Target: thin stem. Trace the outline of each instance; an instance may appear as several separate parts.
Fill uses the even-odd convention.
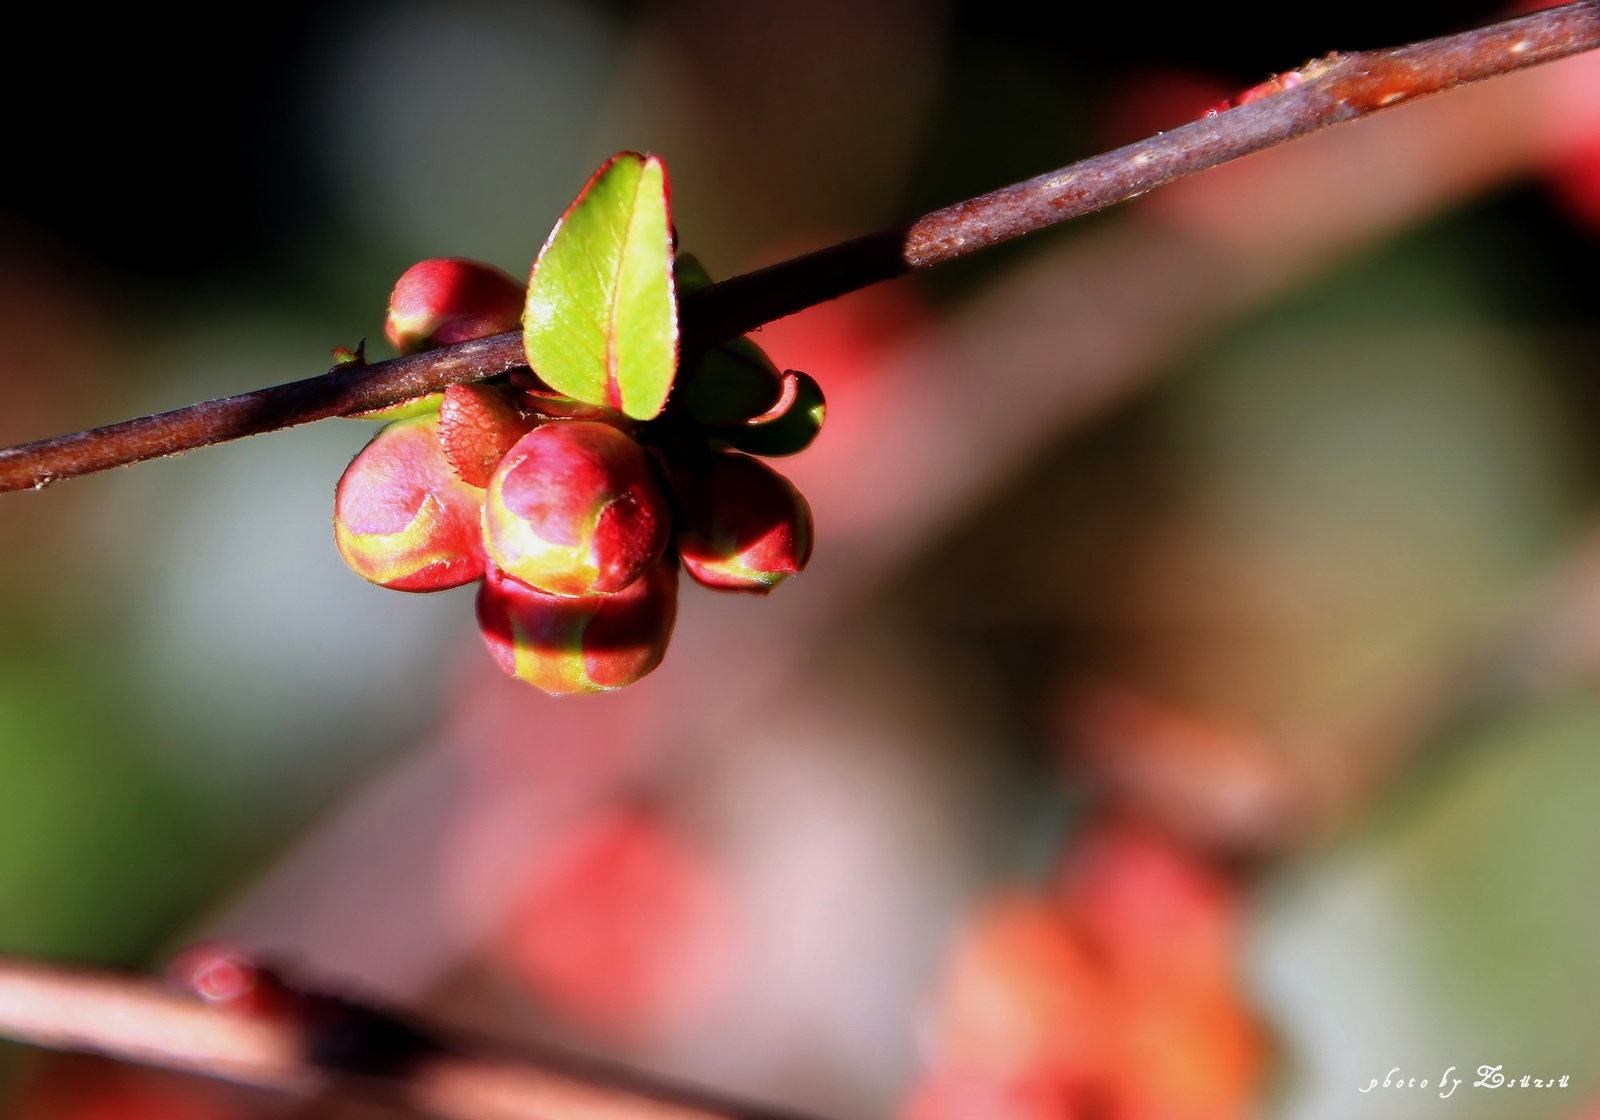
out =
[[[303,1094],[332,1090],[396,1103],[422,1114],[453,1120],[786,1120],[795,1117],[655,1080],[634,1072],[554,1054],[532,1061],[474,1052],[398,1020],[378,1009],[327,996],[292,992],[299,1011],[291,1014],[250,1014],[214,1006],[140,978],[0,958],[0,1037],[54,1049],[91,1053],[264,1089]]]
[[[848,292],[1097,211],[1222,163],[1416,98],[1600,47],[1600,0],[1583,0],[1486,27],[1394,49],[1328,56],[1282,76],[1283,90],[1139,142],[853,240],[710,286],[685,296],[681,312],[686,351],[722,340]],[[479,380],[526,366],[519,335],[510,333],[359,368],[341,368],[321,376],[0,451],[0,491],[41,488],[55,481],[338,415],[379,408],[456,383]]]

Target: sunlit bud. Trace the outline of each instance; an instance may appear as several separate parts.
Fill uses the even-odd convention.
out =
[[[287,1017],[299,1011],[301,996],[285,985],[274,972],[259,965],[238,946],[222,941],[204,941],[182,950],[169,961],[166,970],[170,982],[209,1003],[235,1012],[261,1017]]]
[[[518,329],[526,292],[522,284],[495,267],[471,260],[445,258],[425,260],[411,267],[399,278],[391,295],[384,332],[402,354],[414,353],[435,346],[447,345]]]
[[[509,450],[534,425],[510,403],[505,393],[493,386],[478,384],[457,384],[449,387],[443,395],[439,411],[441,442],[449,461],[464,482],[479,488],[485,488],[493,471]]]
[[[645,574],[616,594],[576,598],[542,593],[490,567],[477,598],[477,617],[483,637],[497,663],[508,673],[555,695],[618,689],[641,679],[661,662],[677,616],[677,560],[669,554],[661,557]]]
[[[670,535],[671,511],[653,477],[643,448],[627,435],[606,423],[574,420],[549,422],[524,435],[502,460],[490,479],[483,515],[483,536],[490,559],[503,571],[532,586],[557,595],[580,596],[618,592],[633,582],[663,551]]]
[[[335,537],[340,552],[352,570],[371,582],[396,590],[433,591],[468,583],[482,576],[481,513],[484,491],[463,482],[446,457],[440,438],[437,412],[395,422],[381,430],[347,468],[337,487],[335,507]]]
[[[167,965],[168,976],[178,986],[212,1003],[235,1004],[247,998],[258,986],[259,970],[237,946],[219,941],[207,941],[186,948],[172,958]]]
[[[1265,81],[1220,101],[1207,109],[1204,116],[1212,116],[1296,88],[1305,83],[1306,75],[1297,69],[1277,74]]]
[[[679,533],[679,547],[686,570],[699,582],[714,589],[764,594],[788,576],[804,570],[812,552],[813,520],[806,500],[788,480],[752,457],[730,452],[716,455],[705,473],[686,477],[679,483],[685,506],[685,522]]]

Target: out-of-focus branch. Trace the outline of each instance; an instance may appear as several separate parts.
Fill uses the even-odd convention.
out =
[[[111,974],[67,970],[47,965],[16,961],[0,961],[0,1036],[46,1048],[104,1054],[136,1062],[205,1075],[257,1087],[298,1091],[312,1089],[318,1080],[305,1061],[293,1032],[277,1025],[239,1015],[223,1013],[150,983]]]
[[[1270,93],[1151,138],[838,245],[710,286],[683,298],[682,319],[686,351],[727,338],[840,295],[1104,208],[1241,156],[1426,95],[1600,47],[1600,0],[1583,0],[1484,28],[1394,49],[1328,56],[1276,78]],[[0,491],[41,488],[55,481],[321,419],[382,407],[456,383],[493,377],[525,366],[520,336],[510,333],[359,368],[339,368],[325,375],[0,451]]]
[[[655,1082],[639,1074],[556,1056],[537,1062],[477,1054],[373,1008],[330,997],[294,992],[297,1012],[265,1015],[217,1007],[140,978],[0,958],[0,1037],[53,1049],[90,1053],[255,1087],[300,1094],[332,1090],[384,1100],[442,1120],[786,1120],[774,1111],[720,1100],[709,1093]]]

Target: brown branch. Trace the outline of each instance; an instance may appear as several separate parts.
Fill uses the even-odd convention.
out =
[[[331,1090],[395,1103],[423,1115],[459,1120],[794,1120],[773,1110],[722,1100],[709,1093],[660,1082],[633,1072],[553,1054],[531,1061],[474,1053],[376,1009],[331,997],[295,992],[298,1014],[250,1014],[215,1006],[144,979],[0,958],[0,1037],[47,1048],[95,1054],[249,1086],[303,1095]]]
[[[1416,98],[1600,47],[1600,0],[1583,0],[1483,28],[1388,50],[1326,56],[1282,77],[1287,88],[1179,128],[868,235],[686,294],[682,309],[686,351],[733,336],[845,293],[1097,211],[1222,163]],[[51,482],[338,415],[379,408],[456,383],[487,378],[526,366],[519,335],[510,333],[355,369],[339,369],[321,376],[0,451],[0,491],[43,488]]]

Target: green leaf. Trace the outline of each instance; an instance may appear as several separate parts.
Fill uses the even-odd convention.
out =
[[[438,411],[445,395],[441,392],[428,394],[408,399],[388,407],[352,414],[349,418],[372,421],[390,422],[395,420],[409,418]]]
[[[713,282],[709,274],[697,257],[689,253],[679,253],[674,263],[674,273],[677,290],[680,295],[710,286]]]
[[[755,455],[778,457],[796,454],[808,447],[820,432],[826,417],[825,397],[817,382],[804,372],[788,370],[782,374],[782,397],[767,414],[751,418],[743,423],[714,426],[711,430],[715,438],[726,445]]]
[[[741,422],[768,412],[779,403],[783,390],[782,376],[764,352],[747,338],[740,337],[713,348],[708,352],[681,392],[688,411],[701,424],[711,425]]]
[[[554,390],[586,403],[615,408],[638,420],[657,416],[670,393],[676,369],[679,334],[667,174],[660,158],[623,151],[598,170],[552,231],[532,269],[524,318],[524,345],[531,368]]]

